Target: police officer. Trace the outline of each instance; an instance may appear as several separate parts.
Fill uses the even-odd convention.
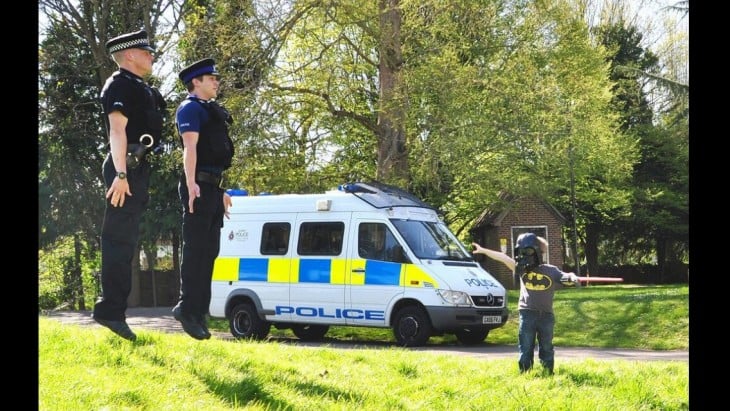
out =
[[[228,112],[213,100],[218,96],[219,76],[213,59],[207,58],[189,65],[178,74],[181,82],[186,85],[189,94],[177,108],[176,122],[183,148],[183,173],[179,182],[179,194],[183,207],[183,248],[181,268],[181,286],[178,304],[172,310],[175,318],[180,321],[186,333],[198,340],[211,338],[206,322],[211,296],[211,284],[214,261],[219,252],[220,234],[224,215],[228,218],[228,209],[231,204],[231,198],[221,187],[222,173],[230,166],[233,155],[233,145],[228,132],[232,119]]]
[[[140,219],[148,201],[150,170],[147,155],[159,147],[166,104],[159,92],[145,82],[144,78],[151,73],[155,50],[150,44],[147,34],[143,29],[113,38],[106,43],[107,50],[119,68],[106,80],[100,95],[109,142],[109,151],[102,165],[103,178],[107,188],[106,205],[101,236],[102,261],[101,272],[102,293],[93,310],[94,320],[125,339],[134,341],[136,336],[126,323],[127,300],[131,289],[132,259],[138,243]]]

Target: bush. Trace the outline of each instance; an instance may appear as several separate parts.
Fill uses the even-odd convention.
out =
[[[96,274],[100,265],[99,252],[94,247],[82,242],[80,262],[76,262],[73,237],[61,237],[56,242],[45,249],[39,250],[38,270],[39,276],[39,289],[38,296],[39,310],[48,310],[63,306],[69,309],[87,309],[86,305],[95,301],[100,289],[99,280]],[[73,273],[81,271],[81,279],[77,278]]]

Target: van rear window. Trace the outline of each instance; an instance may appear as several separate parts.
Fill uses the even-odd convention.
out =
[[[288,250],[291,227],[290,223],[284,222],[278,223],[265,223],[262,232],[262,241],[260,251],[262,255],[287,255]]]
[[[303,222],[300,227],[297,251],[298,255],[336,256],[341,254],[343,242],[344,226],[344,222]]]

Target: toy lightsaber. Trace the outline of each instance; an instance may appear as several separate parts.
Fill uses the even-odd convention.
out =
[[[612,283],[623,282],[623,278],[613,277],[606,277],[584,276],[575,276],[571,273],[562,276],[561,281],[562,284],[567,287],[573,287],[580,283],[590,284],[591,283]]]
[[[580,276],[582,277],[577,277],[580,282],[597,282],[610,283],[623,282],[623,278],[613,277],[604,277],[584,276]]]

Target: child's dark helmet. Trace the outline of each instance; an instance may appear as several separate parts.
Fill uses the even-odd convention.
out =
[[[537,236],[533,233],[524,233],[519,235],[516,241],[515,250],[515,255],[519,257],[520,256],[530,256],[534,255],[537,260],[537,264],[541,263],[540,262],[541,250],[540,242]]]

